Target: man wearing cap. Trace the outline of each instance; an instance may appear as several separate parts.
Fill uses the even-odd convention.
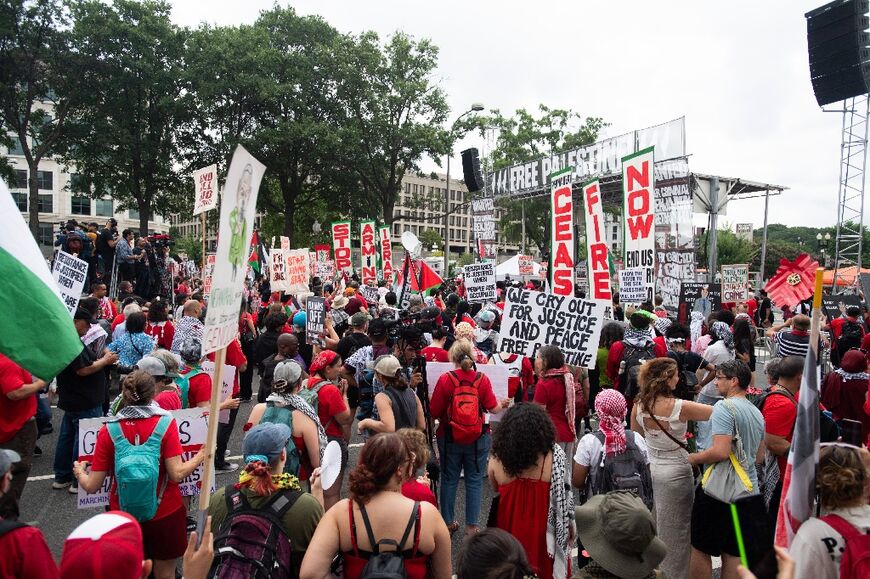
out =
[[[52,555],[41,532],[37,529],[16,521],[0,518],[0,578],[11,578],[26,577],[30,579],[54,579],[59,575]],[[0,449],[0,501],[2,501],[10,491],[13,477],[12,472],[13,465],[21,462],[22,458],[12,450]]]
[[[117,232],[117,222],[114,218],[110,218],[107,222],[106,227],[100,231],[95,243],[95,251],[98,257],[98,272],[102,272],[101,280],[108,286],[111,282],[112,269],[114,264],[115,248],[118,239]]]
[[[114,352],[108,351],[99,358],[88,348],[83,345],[81,353],[57,376],[58,406],[64,413],[57,442],[53,467],[55,480],[51,488],[58,489],[68,488],[74,493],[72,466],[77,456],[78,440],[78,425],[80,419],[103,416],[103,406],[108,388],[105,369],[118,361],[118,356]],[[80,337],[85,335],[94,321],[90,313],[80,307],[74,315],[74,324]]]
[[[0,497],[0,518],[17,520],[19,513],[18,504],[30,471],[38,433],[35,417],[37,406],[37,394],[47,385],[43,380],[35,379],[26,371],[4,355],[0,354],[0,426],[0,448],[12,451],[20,458],[13,463],[10,473],[12,487]]]
[[[341,356],[343,360],[346,360],[362,347],[371,345],[372,341],[367,335],[369,320],[369,316],[366,312],[360,311],[351,316],[350,320],[351,332],[340,340],[336,348],[337,353]]]

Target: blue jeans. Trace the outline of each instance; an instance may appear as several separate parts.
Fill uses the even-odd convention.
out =
[[[51,408],[47,396],[43,396],[41,391],[37,396],[37,405],[36,418],[38,430],[40,433],[46,428],[51,427],[52,415]]]
[[[696,439],[697,449],[699,452],[707,449],[712,446],[712,422],[710,420],[696,422],[697,440]],[[699,394],[697,400],[698,403],[709,405],[713,405],[721,399],[721,397],[711,397],[703,394]]]
[[[102,407],[98,406],[88,410],[75,412],[65,411],[59,431],[53,466],[54,470],[55,482],[73,482],[72,467],[73,463],[78,457],[79,420],[103,416]]]
[[[462,444],[448,443],[442,438],[438,438],[439,451],[441,456],[441,485],[440,508],[443,519],[449,524],[454,521],[454,509],[460,474],[464,469],[465,492],[465,513],[466,525],[477,526],[479,521],[482,493],[482,482],[487,470],[487,460],[491,445],[491,435],[487,432],[480,437],[474,444]]]

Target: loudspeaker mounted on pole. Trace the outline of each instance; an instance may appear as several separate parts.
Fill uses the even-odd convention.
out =
[[[469,192],[475,192],[484,188],[484,180],[481,173],[478,151],[476,148],[470,148],[461,152],[464,178],[465,183]]]

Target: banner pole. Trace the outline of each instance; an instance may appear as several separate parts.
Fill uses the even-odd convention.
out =
[[[818,360],[818,347],[820,328],[820,324],[822,313],[823,274],[824,268],[817,268],[815,274],[812,315],[810,333],[810,346],[814,351]]]
[[[210,497],[214,472],[214,456],[216,448],[216,441],[218,426],[218,418],[223,376],[226,353],[226,346],[216,351],[215,356],[214,367],[209,408],[207,437],[205,443],[206,455],[203,465],[203,475],[201,484],[197,517],[197,549],[202,538],[210,503]]]
[[[206,248],[207,244],[206,239],[206,213],[205,211],[201,213],[202,246],[202,267],[203,271],[205,270],[206,258]]]

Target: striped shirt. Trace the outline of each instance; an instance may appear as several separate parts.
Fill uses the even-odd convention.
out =
[[[796,356],[803,358],[807,355],[809,348],[809,335],[805,333],[797,335],[793,333],[790,329],[783,329],[776,333],[775,337],[776,345],[776,353],[777,357]]]

